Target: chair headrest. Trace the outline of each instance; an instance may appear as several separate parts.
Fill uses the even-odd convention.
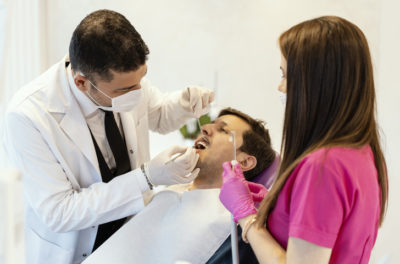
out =
[[[262,172],[250,181],[252,181],[261,184],[262,184],[268,188],[268,190],[271,186],[275,178],[280,161],[280,157],[278,153],[276,153],[276,156],[272,164],[268,167]]]

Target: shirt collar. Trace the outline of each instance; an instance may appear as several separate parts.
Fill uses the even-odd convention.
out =
[[[74,95],[85,117],[89,117],[95,114],[100,111],[96,104],[89,99],[76,85],[73,78],[71,67],[70,63],[67,68],[67,72],[69,84]]]

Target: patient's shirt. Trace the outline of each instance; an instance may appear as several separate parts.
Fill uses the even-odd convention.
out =
[[[215,252],[230,234],[230,214],[219,201],[219,195],[220,189],[202,189],[187,191],[189,185],[176,185],[160,192],[155,195],[152,200],[145,208],[122,227],[107,241],[92,254],[84,263],[94,263],[98,264],[107,263],[174,263],[178,261],[186,261],[192,263],[205,263]]]

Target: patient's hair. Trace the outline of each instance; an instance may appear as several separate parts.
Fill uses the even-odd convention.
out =
[[[74,71],[80,71],[89,79],[94,82],[94,77],[99,76],[101,80],[107,81],[111,81],[113,77],[111,70],[118,72],[128,72],[137,70],[140,66],[145,64],[149,51],[147,46],[139,34],[128,20],[122,15],[116,12],[109,10],[98,10],[86,16],[75,29],[70,42],[69,51],[69,55],[71,66]]]
[[[256,157],[257,161],[256,166],[251,170],[243,172],[246,180],[250,180],[259,174],[272,164],[276,156],[276,154],[271,145],[271,141],[268,129],[265,128],[265,122],[261,120],[255,119],[246,114],[243,113],[238,110],[231,108],[226,108],[221,110],[218,117],[225,115],[232,115],[236,116],[240,118],[250,125],[251,129],[244,132],[243,137],[243,143],[239,150],[248,154]]]

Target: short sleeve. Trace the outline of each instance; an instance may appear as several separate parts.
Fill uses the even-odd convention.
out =
[[[323,158],[314,157],[312,156],[305,160],[297,167],[293,173],[296,173],[291,193],[290,202],[289,237],[296,237],[317,245],[329,248],[333,248],[345,216],[349,202],[349,194],[351,194],[351,189],[346,184],[344,169],[335,161],[334,157],[328,155]]]

